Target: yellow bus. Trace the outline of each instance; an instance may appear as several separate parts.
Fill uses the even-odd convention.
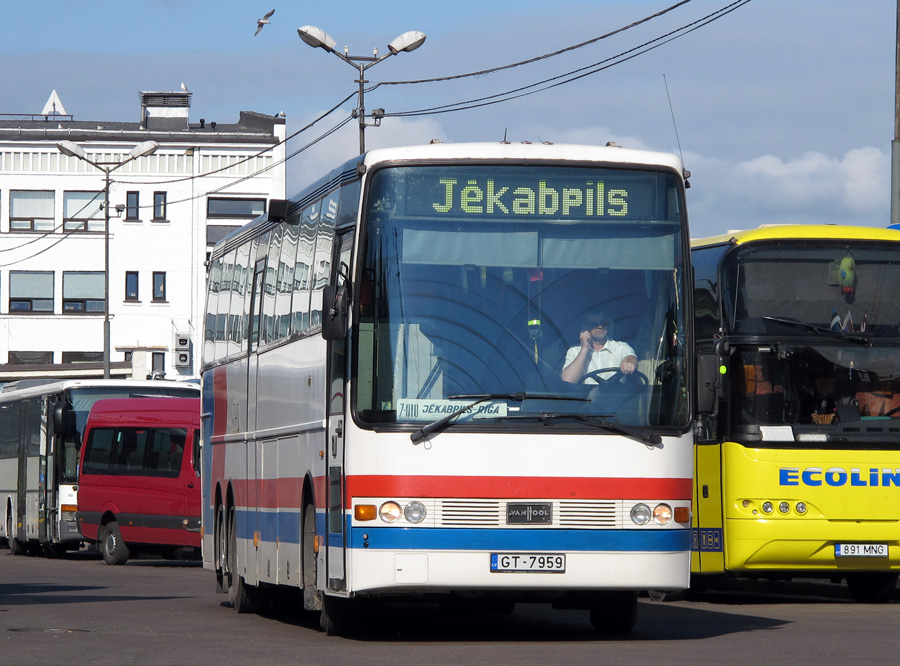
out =
[[[698,341],[698,438],[696,447],[692,547],[692,581],[701,585],[700,575],[729,575],[743,577],[825,577],[846,581],[851,596],[859,602],[886,602],[893,596],[900,571],[900,230],[826,225],[768,226],[691,241],[695,279],[695,328]]]

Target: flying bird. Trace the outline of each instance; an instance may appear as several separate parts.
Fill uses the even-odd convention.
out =
[[[265,25],[270,23],[269,18],[274,14],[275,10],[274,9],[264,15],[264,17],[257,20],[257,28],[254,36],[258,35]]]

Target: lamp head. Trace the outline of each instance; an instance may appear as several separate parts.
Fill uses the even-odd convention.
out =
[[[154,153],[157,149],[159,145],[156,141],[145,141],[136,145],[129,153],[130,157],[134,159]]]
[[[332,52],[337,42],[323,30],[314,26],[308,25],[297,29],[298,34],[305,43],[315,48],[322,48]]]
[[[57,143],[58,150],[65,155],[78,158],[79,159],[86,159],[87,155],[82,147],[74,142],[68,140],[64,140]]]
[[[419,31],[409,31],[399,36],[388,44],[388,48],[393,55],[403,52],[410,52],[420,47],[424,42],[426,38],[425,34]]]

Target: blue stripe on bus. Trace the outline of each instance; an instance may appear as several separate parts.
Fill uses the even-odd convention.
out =
[[[690,530],[561,530],[539,529],[393,528],[359,529],[351,530],[350,547],[355,548],[397,550],[402,549],[425,550],[464,550],[569,551],[626,551],[683,552],[690,549]]]
[[[346,526],[349,536],[349,547],[392,550],[502,550],[547,551],[683,552],[691,550],[691,530],[681,530],[594,530],[447,528],[349,527],[349,516]],[[237,522],[238,537],[251,540],[257,531],[262,542],[299,544],[301,532],[300,514],[291,512],[257,512],[253,521],[249,512],[239,510]],[[343,543],[343,534],[328,533],[327,545],[340,548]],[[325,514],[317,513],[317,531],[321,535],[325,529]]]

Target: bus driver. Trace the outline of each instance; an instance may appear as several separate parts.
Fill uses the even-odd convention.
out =
[[[632,347],[626,342],[609,339],[609,331],[610,319],[601,313],[587,315],[580,336],[580,345],[573,346],[567,351],[561,376],[564,381],[571,383],[578,383],[586,375],[602,368],[619,368],[624,375],[632,374],[637,368],[638,359]],[[603,380],[614,376],[614,370],[599,375]],[[599,384],[592,376],[583,381],[587,384]]]

